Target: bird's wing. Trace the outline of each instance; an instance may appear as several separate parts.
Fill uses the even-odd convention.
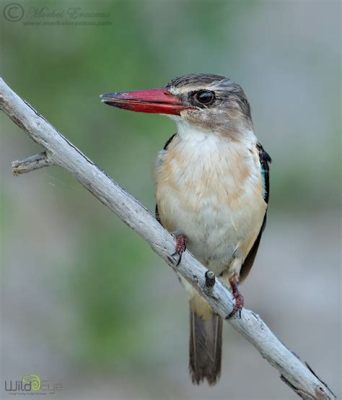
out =
[[[163,148],[164,151],[166,151],[168,147],[171,142],[175,137],[178,134],[176,133],[175,133],[167,140]],[[158,204],[156,204],[155,209],[155,217],[160,224],[162,225],[159,214],[158,208]]]
[[[263,196],[266,203],[268,204],[270,187],[269,180],[269,165],[272,160],[268,153],[265,151],[260,143],[258,143],[257,147],[259,154],[260,166],[262,175],[263,183]],[[266,224],[267,214],[267,210],[266,210],[262,225],[259,233],[241,268],[240,273],[240,282],[244,280],[247,276],[251,269],[255,259],[258,249],[262,234]]]

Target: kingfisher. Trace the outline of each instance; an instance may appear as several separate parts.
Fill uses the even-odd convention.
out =
[[[254,132],[249,102],[241,86],[224,76],[204,73],[176,77],[163,88],[102,94],[100,99],[106,104],[131,111],[166,115],[176,122],[177,130],[167,141],[163,149],[159,152],[155,166],[156,200],[156,217],[161,224],[176,237],[176,247],[173,256],[177,265],[186,248],[230,289],[235,300],[234,308],[230,316],[237,317],[245,301],[239,290],[239,285],[248,275],[254,262],[266,221],[269,196],[269,165],[271,159],[258,140]],[[211,385],[216,384],[221,372],[222,346],[222,320],[187,281],[180,279],[189,293],[190,313],[189,367],[193,383],[198,384],[205,380]]]

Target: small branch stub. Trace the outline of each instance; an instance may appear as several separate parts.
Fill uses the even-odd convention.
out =
[[[207,288],[212,288],[215,284],[215,275],[213,271],[208,270],[205,274],[205,283]]]
[[[49,157],[46,151],[43,151],[43,152],[26,158],[26,159],[19,161],[13,161],[12,164],[12,172],[14,175],[18,175],[30,172],[34,170],[53,165],[55,164]]]

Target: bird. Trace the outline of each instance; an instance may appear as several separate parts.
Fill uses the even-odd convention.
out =
[[[238,317],[245,301],[238,287],[247,277],[254,262],[266,221],[269,197],[269,167],[271,160],[254,133],[250,104],[241,86],[225,76],[205,73],[193,73],[172,79],[165,87],[135,91],[106,93],[100,96],[104,104],[131,111],[166,115],[176,122],[177,131],[167,141],[157,157],[154,173],[155,177],[156,218],[176,239],[174,258],[176,264],[180,262],[182,253],[187,249],[225,285],[230,289],[235,300],[235,305],[230,317]],[[189,368],[193,384],[199,384],[206,380],[209,385],[214,385],[220,377],[222,360],[222,320],[188,282],[181,279],[189,295],[190,312]]]

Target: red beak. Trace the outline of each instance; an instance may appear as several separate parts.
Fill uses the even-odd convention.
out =
[[[154,113],[163,114],[180,115],[180,112],[188,107],[183,105],[179,98],[171,93],[165,88],[160,88],[156,89],[151,89],[135,91],[115,93],[107,93],[100,96],[102,102],[112,106],[137,112]]]

